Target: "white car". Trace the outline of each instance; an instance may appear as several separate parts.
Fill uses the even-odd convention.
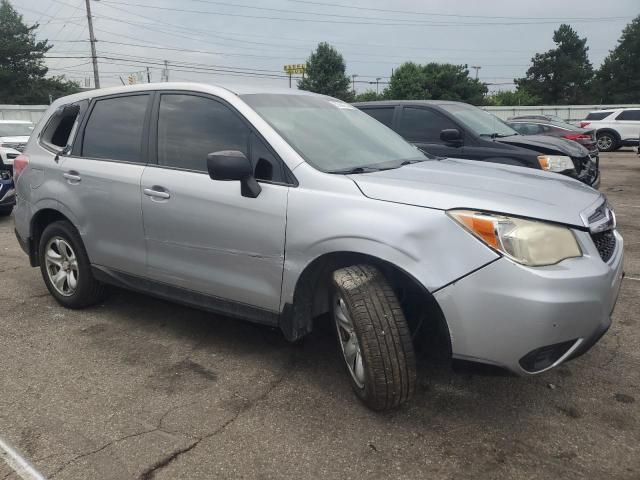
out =
[[[598,148],[601,151],[608,152],[613,151],[623,146],[631,146],[638,145],[638,134],[640,131],[640,107],[636,108],[623,108],[600,110],[590,112],[584,120],[580,122],[580,128],[596,129]]]
[[[32,122],[20,120],[0,120],[0,147],[5,148],[9,148],[21,152],[24,148],[34,128],[34,124]]]

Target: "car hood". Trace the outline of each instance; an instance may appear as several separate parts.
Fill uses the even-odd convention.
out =
[[[514,135],[509,137],[499,138],[495,138],[498,142],[530,149],[538,151],[542,153],[565,155],[573,157],[583,157],[588,155],[588,151],[578,143],[567,139],[549,136],[537,135]]]
[[[585,228],[581,213],[603,199],[602,194],[578,181],[562,175],[521,167],[447,158],[440,160],[431,160],[385,171],[350,175],[364,195],[372,199],[445,210],[463,208],[503,213],[567,224]]]

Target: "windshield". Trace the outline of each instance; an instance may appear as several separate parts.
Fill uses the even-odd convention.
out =
[[[440,107],[453,115],[470,130],[477,135],[482,136],[490,136],[503,137],[517,135],[517,132],[498,118],[491,114],[474,106],[466,104],[441,104]]]
[[[345,173],[349,170],[360,168],[396,168],[405,162],[428,160],[426,156],[386,126],[352,106],[339,100],[321,96],[278,94],[249,94],[240,96],[249,105],[266,121],[311,165],[317,169],[326,172]]]
[[[29,123],[0,123],[0,137],[21,136],[30,136],[33,129],[33,124]]]
[[[552,125],[562,128],[570,130],[576,130],[578,127],[567,122],[561,120],[557,121],[554,121],[556,120],[548,122]]]

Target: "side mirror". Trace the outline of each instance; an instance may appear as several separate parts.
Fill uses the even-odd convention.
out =
[[[241,187],[241,195],[250,198],[255,198],[261,193],[261,187],[255,178],[253,168],[249,159],[240,151],[229,150],[210,153],[207,156],[207,167],[210,178],[214,180],[225,181],[240,181]]]
[[[461,132],[457,129],[445,129],[440,132],[440,139],[446,143],[462,144],[462,137]]]

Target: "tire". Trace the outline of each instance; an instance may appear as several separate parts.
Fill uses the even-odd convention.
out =
[[[372,410],[381,411],[396,408],[410,399],[415,391],[416,379],[416,365],[411,333],[397,297],[388,281],[377,268],[369,265],[355,265],[335,271],[332,278],[331,299],[332,310],[339,348],[345,363],[353,389],[362,402]]]
[[[3,217],[8,216],[12,213],[13,207],[12,205],[11,207],[5,208],[7,207],[0,208],[0,217]]]
[[[93,305],[101,301],[105,296],[106,290],[104,285],[94,279],[92,274],[89,260],[81,238],[74,226],[67,221],[56,221],[47,226],[40,237],[38,253],[41,272],[45,283],[52,296],[65,308],[78,309]],[[62,279],[59,283],[54,281],[57,275]]]
[[[597,142],[598,150],[602,152],[610,152],[616,150],[618,146],[619,141],[616,135],[610,132],[603,132],[598,134],[597,135]]]

